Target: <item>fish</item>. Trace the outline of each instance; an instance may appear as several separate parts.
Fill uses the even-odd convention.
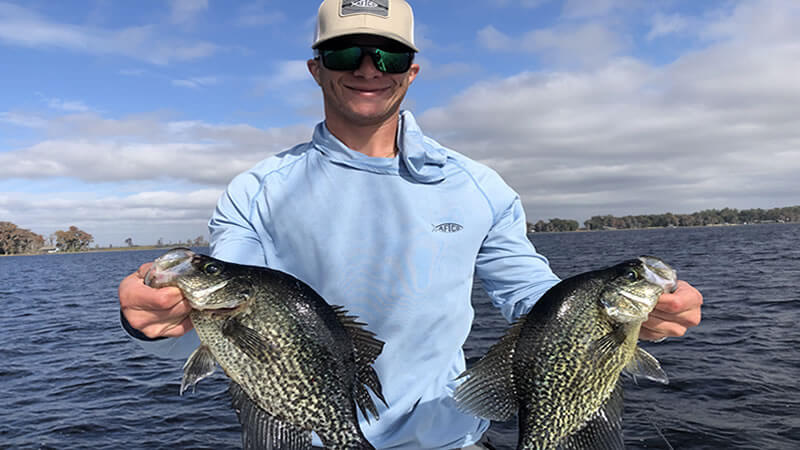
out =
[[[462,411],[497,421],[506,421],[518,417],[519,429],[517,449],[624,449],[622,430],[623,391],[620,377],[622,373],[667,384],[668,378],[657,359],[637,345],[640,329],[662,293],[674,291],[677,285],[677,272],[661,259],[651,256],[642,256],[603,269],[585,272],[563,280],[548,290],[525,315],[521,316],[481,359],[456,378],[464,380],[454,391],[453,398]]]
[[[367,387],[386,405],[381,385],[373,364],[382,351],[384,343],[342,307],[329,304],[307,284],[289,274],[272,269],[229,263],[183,248],[175,248],[156,259],[145,277],[145,284],[155,288],[170,286],[179,288],[192,308],[190,317],[201,343],[186,361],[180,389],[180,395],[213,373],[217,363],[231,380],[229,391],[242,428],[242,443],[244,449],[306,449],[311,447],[311,431],[317,434],[327,449],[374,449],[359,427],[356,406],[368,421],[370,415],[379,420],[379,413]]]

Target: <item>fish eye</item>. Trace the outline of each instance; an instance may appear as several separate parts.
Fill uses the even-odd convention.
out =
[[[207,274],[212,275],[216,275],[222,272],[222,265],[218,263],[214,262],[209,262],[203,267],[203,271]]]
[[[639,274],[634,270],[629,270],[622,276],[626,279],[630,281],[637,281],[639,278]]]

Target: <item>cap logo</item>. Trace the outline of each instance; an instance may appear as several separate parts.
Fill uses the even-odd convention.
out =
[[[389,0],[343,0],[341,5],[341,15],[344,16],[359,14],[370,14],[383,17],[388,17],[388,6]]]

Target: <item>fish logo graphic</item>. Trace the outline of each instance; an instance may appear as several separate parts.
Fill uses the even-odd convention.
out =
[[[437,225],[433,225],[433,232],[450,233],[454,233],[460,231],[465,227],[457,223],[448,222]]]
[[[388,17],[388,8],[389,10],[388,0],[343,0],[341,6],[341,15],[346,16],[356,14],[370,14],[384,17]]]

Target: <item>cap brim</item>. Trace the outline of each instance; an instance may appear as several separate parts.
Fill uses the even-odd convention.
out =
[[[397,34],[386,32],[378,32],[373,28],[366,27],[362,28],[352,28],[340,33],[327,34],[324,39],[319,40],[312,45],[311,49],[316,49],[321,45],[329,41],[343,36],[364,34],[378,36],[393,40],[401,44],[418,53],[419,49],[413,44]]]

